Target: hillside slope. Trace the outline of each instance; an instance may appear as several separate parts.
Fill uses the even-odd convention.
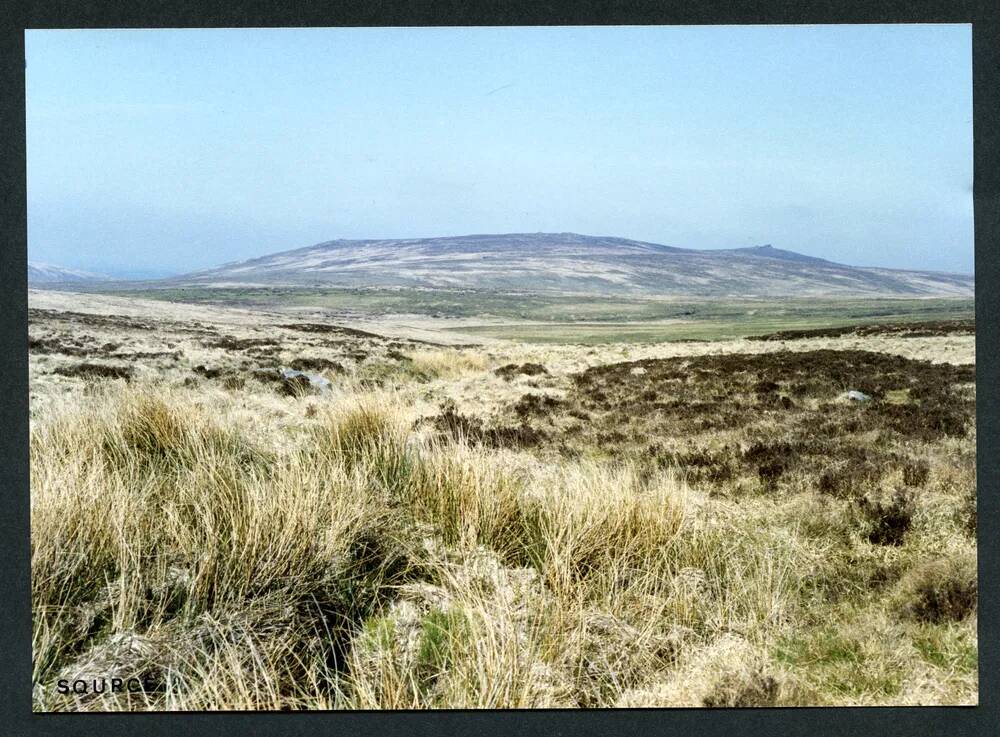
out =
[[[35,261],[28,261],[28,282],[32,284],[48,284],[72,282],[102,281],[110,279],[107,276],[78,270],[70,269]]]
[[[693,250],[612,237],[538,233],[385,240],[335,240],[163,280],[173,285],[257,285],[360,286],[479,289],[581,293],[699,296],[972,296],[974,283],[972,275],[853,267],[768,246],[719,250]]]

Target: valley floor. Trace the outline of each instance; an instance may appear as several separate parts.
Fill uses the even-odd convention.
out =
[[[925,330],[893,327],[690,342],[575,345],[516,342],[464,332],[462,324],[391,315],[332,322],[321,313],[178,303],[119,296],[32,291],[29,302],[34,693],[36,710],[860,705],[977,703],[975,443],[975,338],[968,325],[940,322]],[[143,693],[61,694],[57,684],[116,677],[143,680]],[[331,387],[323,393],[280,379],[281,366],[325,376]],[[851,388],[870,397],[861,403],[843,399]]]

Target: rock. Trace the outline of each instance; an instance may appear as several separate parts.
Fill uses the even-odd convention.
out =
[[[871,397],[868,395],[856,390],[849,390],[844,396],[846,399],[854,401],[863,402],[871,401]]]
[[[72,690],[67,696],[77,710],[87,703],[103,701],[110,704],[122,701],[126,704],[133,699],[141,701],[162,687],[169,664],[169,656],[161,644],[146,636],[131,632],[118,632],[112,634],[104,641],[94,646],[63,668],[58,674],[59,680],[65,680]],[[113,691],[113,679],[120,679],[119,691]],[[134,693],[120,687],[126,682],[134,689]]]
[[[643,375],[646,373],[646,369],[642,367],[636,367],[630,370],[630,375]]]
[[[328,379],[318,374],[311,374],[292,369],[281,369],[280,374],[287,386],[293,387],[311,388],[323,392],[329,390],[331,383]]]

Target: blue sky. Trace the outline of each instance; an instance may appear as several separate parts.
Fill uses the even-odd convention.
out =
[[[971,31],[968,25],[878,26],[639,27],[32,31],[26,32],[27,136],[29,259],[137,277],[176,273],[337,238],[419,237],[476,233],[558,231],[628,237],[695,249],[767,244],[857,265],[973,271]]]

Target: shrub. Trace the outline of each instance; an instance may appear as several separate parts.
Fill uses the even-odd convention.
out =
[[[535,376],[548,374],[547,369],[540,364],[534,363],[525,363],[520,365],[511,363],[500,367],[495,370],[494,374],[508,381],[519,375]]]
[[[86,379],[116,379],[120,378],[129,381],[134,377],[135,371],[131,366],[126,366],[106,364],[97,364],[85,362],[66,366],[61,366],[56,368],[53,373],[69,377],[78,377]]]
[[[868,527],[868,541],[874,544],[898,546],[903,544],[905,534],[910,529],[915,508],[912,496],[906,489],[896,491],[889,501],[874,501],[869,497],[863,497],[857,501],[862,520]]]
[[[924,485],[929,477],[930,467],[926,461],[922,460],[909,460],[903,467],[903,480],[906,485],[912,487],[919,487]]]
[[[933,623],[962,620],[976,610],[978,588],[975,556],[970,554],[950,557],[928,562],[913,569],[900,581],[896,593],[897,612],[904,618]]]

